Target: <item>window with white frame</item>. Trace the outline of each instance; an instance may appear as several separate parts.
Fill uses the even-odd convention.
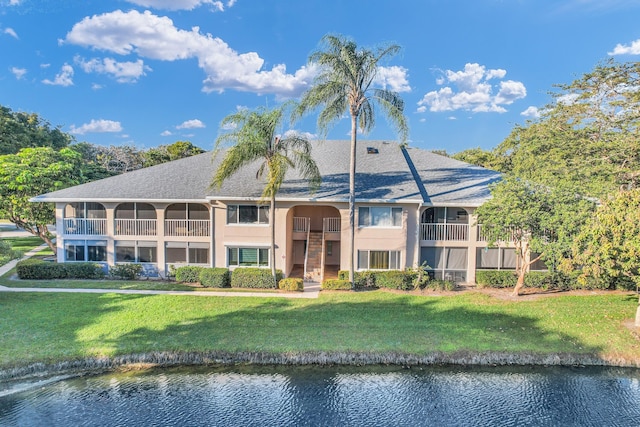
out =
[[[400,251],[372,250],[358,250],[358,270],[396,270],[400,269]]]
[[[269,267],[269,253],[270,249],[266,248],[250,247],[227,247],[227,265],[230,267]]]
[[[360,207],[358,211],[358,225],[361,227],[402,227],[402,207],[393,207],[383,206],[381,207]]]
[[[209,244],[202,242],[167,242],[165,249],[165,261],[169,264],[209,264]]]
[[[227,224],[269,224],[269,206],[263,205],[227,205]]]
[[[148,263],[157,263],[157,242],[151,241],[115,241],[115,262]]]
[[[79,261],[102,262],[107,261],[106,241],[92,240],[69,240],[64,243],[65,251],[65,261]]]

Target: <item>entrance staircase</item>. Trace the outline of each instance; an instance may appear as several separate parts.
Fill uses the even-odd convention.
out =
[[[306,274],[304,278],[305,281],[320,282],[322,281],[323,245],[323,232],[315,232],[311,231],[309,235],[307,246],[307,259]]]

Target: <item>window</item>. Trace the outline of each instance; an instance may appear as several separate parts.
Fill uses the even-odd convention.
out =
[[[435,207],[426,209],[422,214],[421,219],[421,223],[432,224],[469,224],[469,217],[467,211],[461,208],[453,207]]]
[[[209,243],[189,242],[167,242],[165,250],[165,262],[171,264],[209,264]]]
[[[165,211],[165,219],[180,219],[203,220],[209,220],[209,210],[205,205],[197,204],[177,203],[168,206]]]
[[[358,251],[358,269],[362,270],[366,270],[370,269],[375,270],[395,270],[400,269],[400,251],[390,251],[368,250]]]
[[[242,247],[227,247],[228,259],[228,267],[269,267],[269,248]]]
[[[76,240],[65,241],[65,261],[81,261],[100,262],[104,262],[107,260],[106,241]]]
[[[227,224],[269,224],[269,206],[243,205],[228,205],[227,210]]]
[[[516,266],[516,258],[515,249],[511,248],[485,248],[477,248],[476,257],[477,269],[495,269],[502,270],[500,269],[514,270]]]
[[[467,262],[467,248],[443,247],[421,247],[421,263],[426,263],[430,272],[435,278],[447,280],[455,282],[462,282],[466,281]]]
[[[115,212],[115,219],[156,219],[156,212],[155,208],[151,205],[146,203],[121,203],[116,207]]]
[[[398,207],[360,207],[358,213],[358,225],[361,227],[402,227],[402,208]]]
[[[152,241],[117,241],[115,248],[115,262],[122,262],[157,263],[157,243]]]

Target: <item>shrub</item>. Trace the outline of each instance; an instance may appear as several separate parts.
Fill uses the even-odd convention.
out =
[[[425,282],[425,288],[436,291],[454,291],[457,287],[454,281],[447,280],[437,279],[433,279]]]
[[[19,278],[29,280],[45,280],[62,279],[67,277],[67,272],[64,264],[60,264],[51,262],[47,262],[37,259],[27,259],[17,263],[16,270]]]
[[[291,291],[304,291],[304,286],[303,279],[299,278],[285,278],[280,280],[278,284],[278,288],[282,290]]]
[[[222,288],[230,286],[230,271],[226,268],[200,268],[199,275],[199,281],[202,286],[207,287]]]
[[[58,264],[64,266],[66,273],[66,278],[73,279],[100,279],[104,278],[105,274],[102,264],[87,262],[81,262],[77,263],[72,263]],[[45,264],[51,264],[50,262]]]
[[[322,283],[321,288],[323,290],[351,290],[351,284],[348,280],[336,279],[327,279]]]
[[[204,267],[192,266],[182,266],[175,269],[175,277],[176,281],[180,282],[191,283],[195,283],[199,282],[200,278],[200,274]]]
[[[375,271],[358,271],[354,273],[354,285],[355,289],[359,290],[368,289],[377,289],[375,278]],[[347,270],[340,270],[338,273],[338,280],[344,280],[348,281],[349,273]]]
[[[481,287],[506,288],[516,286],[517,278],[514,271],[508,270],[476,270],[476,283]]]
[[[8,242],[0,240],[0,265],[3,265],[7,263],[12,260],[21,258],[23,254],[19,251],[12,249]]]
[[[133,280],[137,279],[140,275],[142,271],[142,265],[137,263],[127,263],[123,264],[117,264],[109,268],[109,273],[112,277],[124,280]]]
[[[388,271],[378,271],[374,273],[376,287],[382,288],[402,290],[411,290],[415,289],[415,282],[417,278],[417,274],[410,270],[401,271],[399,270],[392,270]]]
[[[276,276],[276,282],[274,282],[270,269],[243,267],[241,268],[237,268],[231,272],[231,287],[236,288],[268,289],[273,289],[277,288],[277,284],[282,278],[282,272],[277,269]]]

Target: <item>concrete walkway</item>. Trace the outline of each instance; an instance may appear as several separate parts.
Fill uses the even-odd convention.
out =
[[[53,293],[83,293],[104,294],[108,293],[125,294],[154,295],[204,296],[209,297],[254,297],[277,298],[306,299],[318,298],[319,294],[319,285],[317,286],[305,286],[305,292],[274,293],[262,292],[194,291],[172,291],[150,290],[132,290],[110,289],[78,289],[56,288],[11,288],[0,285],[0,292],[30,292]],[[21,259],[12,261],[0,267],[0,276],[2,276],[11,270],[20,261],[31,257],[48,247],[46,243],[26,253]],[[0,237],[14,237],[13,233],[26,233],[12,230],[8,232],[6,231],[0,231]]]

